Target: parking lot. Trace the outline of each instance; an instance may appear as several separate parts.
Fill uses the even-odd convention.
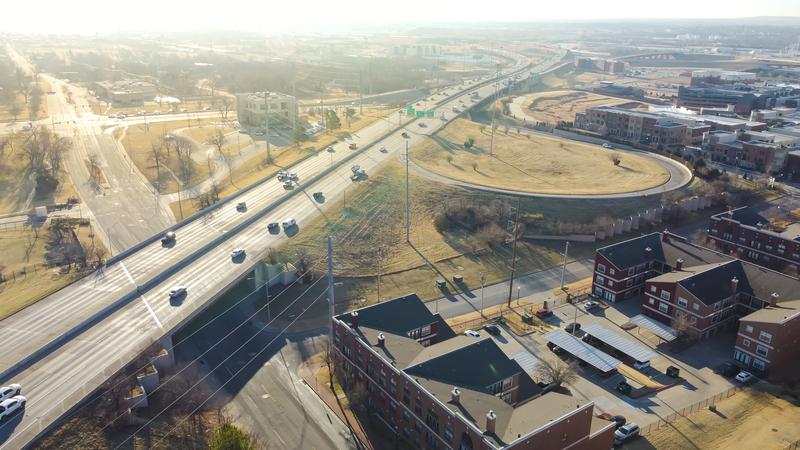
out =
[[[588,364],[578,365],[578,378],[568,386],[574,395],[594,401],[597,413],[625,416],[629,422],[634,422],[644,428],[676,413],[702,400],[729,390],[733,385],[732,381],[714,373],[713,369],[730,360],[733,336],[724,334],[699,343],[677,354],[669,352],[659,338],[646,331],[635,328],[627,332],[619,327],[640,311],[639,304],[636,300],[611,307],[603,307],[587,312],[582,306],[562,305],[553,309],[553,314],[546,319],[548,324],[561,329],[575,320],[584,328],[590,324],[598,324],[617,334],[655,351],[657,355],[651,362],[651,367],[638,371],[631,366],[633,361],[619,353],[616,357],[624,363],[614,375],[605,376]],[[543,333],[537,332],[519,337],[504,328],[502,334],[495,339],[508,355],[516,359],[525,370],[535,376],[536,366],[544,359],[561,358],[567,360],[574,360],[569,354],[557,356],[549,349]],[[649,387],[653,391],[636,399],[617,392],[616,387],[623,380],[628,382],[638,393]],[[680,378],[675,385],[667,386],[677,381],[664,374],[669,366],[680,368]],[[576,337],[582,337],[583,329],[576,331]]]

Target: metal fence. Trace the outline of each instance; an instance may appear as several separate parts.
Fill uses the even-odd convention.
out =
[[[641,428],[640,433],[641,435],[645,435],[658,429],[663,426],[671,423],[687,415],[700,410],[705,409],[709,406],[713,405],[717,402],[730,397],[736,393],[740,388],[737,386],[732,386],[726,390],[713,396],[697,402],[660,419],[656,422],[648,425]]]

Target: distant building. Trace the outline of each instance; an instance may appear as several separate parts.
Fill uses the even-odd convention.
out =
[[[270,117],[270,127],[293,129],[298,116],[298,105],[295,97],[285,94],[273,92],[257,92],[253,93],[236,94],[238,119],[242,126],[257,128],[264,128],[266,125],[266,112],[268,106]]]
[[[593,403],[560,392],[550,391],[536,383],[517,361],[504,352],[490,336],[474,337],[456,334],[438,314],[434,314],[413,294],[338,315],[333,320],[333,355],[345,390],[360,385],[366,390],[366,407],[387,426],[390,434],[406,441],[411,449],[540,449],[563,448],[594,450],[612,448],[614,424],[596,417]]]
[[[705,107],[726,107],[730,104],[736,114],[749,114],[751,110],[756,107],[756,98],[754,93],[718,87],[691,87],[679,86],[676,105],[682,107],[699,109]]]
[[[669,117],[660,114],[609,106],[591,107],[582,113],[576,113],[575,123],[576,127],[628,142],[646,145],[654,148],[660,146],[681,146],[691,143],[691,131],[687,125],[679,123]]]
[[[158,95],[158,91],[155,85],[145,80],[129,80],[93,82],[91,86],[97,96],[113,105],[132,105],[141,104],[146,101],[151,101]]]
[[[770,173],[782,170],[785,165],[789,151],[789,147],[776,141],[777,135],[768,132],[750,131],[740,129],[734,132],[718,130],[709,132],[704,134],[701,148],[704,156],[714,161],[751,170]],[[792,139],[781,139],[785,142],[792,141]]]
[[[596,254],[593,287],[594,293],[612,302],[633,298],[641,300],[643,314],[670,326],[676,326],[679,319],[689,324],[685,332],[702,339],[726,330],[738,330],[733,352],[734,359],[746,369],[778,378],[792,377],[797,375],[797,359],[800,355],[800,280],[742,260],[688,242],[682,237],[665,232],[649,234],[598,249]]]
[[[751,83],[757,81],[757,76],[755,73],[747,72],[729,71],[707,70],[691,71],[691,86],[701,86],[707,84],[729,84],[742,82],[745,83]]]
[[[575,68],[580,71],[586,71],[601,72],[613,74],[617,74],[624,73],[626,65],[623,61],[612,60],[596,58],[578,57],[575,61]]]

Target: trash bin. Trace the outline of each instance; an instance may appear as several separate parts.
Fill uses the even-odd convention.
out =
[[[459,284],[463,283],[463,276],[458,274],[454,275],[453,276],[453,280],[454,282]]]
[[[435,286],[440,289],[444,289],[446,287],[446,283],[444,279],[436,279],[435,282]]]
[[[680,369],[674,366],[669,366],[666,371],[666,375],[673,378],[677,378],[679,377]]]

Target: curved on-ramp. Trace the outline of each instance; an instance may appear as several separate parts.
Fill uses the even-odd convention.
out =
[[[668,171],[668,178],[665,182],[657,186],[641,190],[615,193],[599,194],[561,194],[541,193],[491,187],[476,183],[472,183],[444,176],[423,168],[414,163],[413,159],[409,159],[409,167],[416,172],[425,177],[444,184],[453,185],[471,189],[509,195],[544,198],[597,199],[614,199],[638,197],[643,197],[660,194],[681,188],[687,185],[693,178],[692,172],[684,165],[667,157],[646,151],[631,148],[621,147],[616,145],[614,151],[629,153],[634,153],[642,157],[653,159]],[[559,137],[548,133],[542,133],[529,130],[524,130],[523,132],[546,135],[550,137]],[[595,142],[580,140],[585,143],[598,144]]]

